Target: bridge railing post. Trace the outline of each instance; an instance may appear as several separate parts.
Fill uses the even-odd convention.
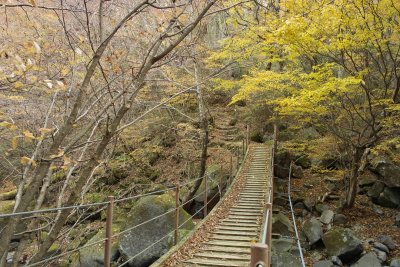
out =
[[[233,155],[231,155],[230,160],[230,166],[229,181],[229,185],[232,181],[233,175]]]
[[[220,167],[220,173],[219,177],[220,175],[219,181],[220,195],[220,199],[222,198],[223,184],[224,183],[223,179],[224,181],[223,177],[224,179],[223,174],[223,168],[221,164]]]
[[[204,217],[206,217],[208,213],[208,177],[207,173],[204,177],[205,188],[204,197]]]
[[[106,267],[110,267],[111,263],[111,257],[112,237],[112,231],[113,211],[114,197],[109,195],[108,200],[107,210],[106,225],[106,234],[105,238],[104,255],[104,266]]]
[[[244,161],[245,149],[245,139],[242,139],[242,156],[241,154],[242,158],[242,163]]]
[[[237,147],[236,152],[237,157],[236,168],[236,174],[238,172],[240,163],[240,156],[239,147]]]
[[[180,214],[179,213],[180,203],[179,198],[180,200],[180,187],[179,182],[177,182],[175,190],[175,211],[175,222],[174,239],[174,244],[175,246],[178,242],[179,238],[179,218]]]
[[[270,267],[270,253],[269,246],[265,244],[257,243],[251,245],[251,262],[250,266],[253,267]]]
[[[248,149],[249,143],[250,139],[249,141],[250,131],[250,127],[248,124],[246,127],[246,150]]]

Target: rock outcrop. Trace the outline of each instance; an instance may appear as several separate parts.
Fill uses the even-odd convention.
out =
[[[166,194],[155,196],[146,196],[139,200],[132,209],[127,216],[125,225],[122,229],[123,231],[132,228],[120,236],[119,243],[119,249],[123,261],[130,260],[129,265],[137,267],[144,267],[148,266],[169,250],[172,245],[169,240],[174,227],[175,218],[173,210],[175,206],[175,200],[171,195]],[[195,227],[190,217],[190,215],[181,208],[179,222],[184,225],[180,229],[189,230]],[[152,219],[151,223],[142,223]],[[142,251],[147,248],[147,250],[138,255]],[[153,219],[158,216],[160,218]],[[181,238],[184,236],[181,233]]]
[[[313,245],[322,239],[323,231],[320,222],[314,218],[309,219],[311,220],[306,220],[303,225],[303,232],[307,239],[309,243],[309,245]]]
[[[338,227],[333,227],[332,229],[325,233],[322,237],[323,242],[327,250],[328,255],[333,256],[337,256],[344,262],[348,262],[358,257],[363,251],[363,247],[361,241],[354,235],[350,229]]]

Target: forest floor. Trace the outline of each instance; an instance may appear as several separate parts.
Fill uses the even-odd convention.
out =
[[[351,229],[354,233],[363,243],[365,251],[372,251],[372,246],[366,241],[369,239],[377,240],[377,237],[381,235],[388,235],[392,237],[397,246],[395,250],[390,251],[389,258],[389,263],[391,258],[400,258],[400,231],[398,227],[394,225],[394,218],[400,209],[394,209],[377,206],[383,211],[383,215],[378,214],[374,211],[372,201],[365,195],[357,195],[354,208],[344,210],[338,213],[344,214],[348,218],[348,222],[343,226]],[[301,198],[308,198],[316,200],[320,198],[329,191],[323,178],[329,178],[338,179],[343,177],[343,171],[331,171],[322,173],[316,173],[306,170],[302,179],[292,179],[292,198],[298,197],[301,191]],[[327,257],[325,251],[322,247],[311,250],[308,250],[305,255],[308,266],[312,266],[312,263]],[[336,200],[323,202],[336,212],[338,208]],[[296,219],[297,227],[301,231],[303,221],[307,218],[298,216]],[[344,192],[338,192],[339,195]]]

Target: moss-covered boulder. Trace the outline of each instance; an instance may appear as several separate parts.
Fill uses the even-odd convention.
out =
[[[172,245],[170,239],[173,234],[175,219],[175,214],[173,210],[175,206],[175,200],[173,196],[168,194],[147,196],[140,199],[126,216],[126,222],[122,230],[131,229],[121,235],[119,241],[119,249],[123,261],[129,260],[129,266],[142,267],[148,266],[169,250]],[[183,225],[180,229],[189,230],[194,229],[194,224],[189,215],[181,207],[179,221]],[[181,239],[185,233],[181,230]],[[152,219],[153,220],[147,223],[144,222]],[[163,217],[159,215],[165,214]],[[158,215],[159,218],[155,219]]]
[[[70,266],[77,267],[104,267],[104,242],[82,249],[76,254],[72,258],[72,262]],[[111,256],[111,260],[114,261],[118,258],[119,254],[118,247],[118,240],[114,239],[112,241]],[[101,240],[105,238],[105,229],[101,229],[101,230],[87,242],[87,244],[93,243]],[[113,233],[119,232],[119,227],[113,224]]]
[[[221,176],[226,179],[226,178],[220,167],[216,165],[212,165],[207,168],[206,173],[206,174],[208,178],[208,195],[209,199],[218,194],[220,189],[219,186]],[[205,181],[204,178],[200,186],[196,192],[197,196],[195,200],[199,202],[203,203],[204,199],[204,193],[200,193],[205,191]]]
[[[271,264],[272,267],[289,267],[287,266],[294,267],[298,267],[302,266],[300,259],[294,255],[288,252],[282,251],[274,251],[271,258],[272,263]]]
[[[327,250],[328,256],[337,256],[344,262],[348,262],[353,260],[357,258],[363,251],[363,247],[361,242],[353,233],[350,229],[338,227],[333,227],[332,229],[325,233],[322,237],[323,242]]]
[[[383,178],[381,180],[389,187],[400,187],[400,166],[397,165],[392,162],[388,159],[381,157],[377,157],[373,158],[370,163],[370,169],[374,172],[378,174],[378,175]]]
[[[13,210],[14,204],[15,206],[15,201],[9,200],[5,201],[0,201],[0,214],[4,214],[11,213]],[[0,219],[0,229],[1,229],[6,225],[7,221],[7,219],[3,218],[5,219]]]

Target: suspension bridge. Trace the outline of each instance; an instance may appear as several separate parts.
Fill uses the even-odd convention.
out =
[[[103,239],[52,255],[42,260],[34,262],[26,262],[24,266],[57,266],[57,260],[93,246],[101,246],[104,250],[104,260],[101,266],[130,266],[134,259],[159,244],[166,241],[172,236],[175,244],[173,248],[150,266],[153,267],[186,266],[184,267],[203,266],[216,267],[220,266],[231,267],[267,267],[271,266],[273,196],[274,188],[274,159],[276,148],[276,134],[274,134],[274,141],[269,144],[257,144],[249,145],[248,138],[242,142],[242,152],[236,151],[237,161],[236,174],[225,181],[219,181],[219,194],[208,197],[209,187],[208,183],[213,182],[205,176],[189,181],[185,184],[175,185],[162,190],[145,194],[116,199],[109,197],[108,201],[93,203],[8,214],[0,214],[0,218],[5,218],[13,216],[31,216],[36,214],[57,213],[63,210],[77,210],[97,207],[99,211],[106,209],[105,235]],[[151,195],[169,192],[175,192],[176,207],[121,232],[113,234],[113,207],[119,203]],[[112,263],[111,242],[124,233],[137,229],[146,224],[155,223],[157,219],[174,212],[176,219],[174,229],[166,233],[163,237],[144,248],[133,256],[122,261]],[[188,221],[203,212],[205,217],[186,237],[179,241],[179,231],[187,222],[179,221],[179,211],[184,205],[201,195],[205,198],[203,207],[190,217]],[[195,182],[200,179],[204,179],[205,189],[184,203],[181,202],[179,193],[181,188]],[[208,214],[208,206],[218,196],[220,200],[217,205]],[[232,175],[233,166],[231,157],[230,166],[230,172]],[[223,195],[223,189],[226,185],[227,191]],[[241,164],[239,169],[239,160]]]

